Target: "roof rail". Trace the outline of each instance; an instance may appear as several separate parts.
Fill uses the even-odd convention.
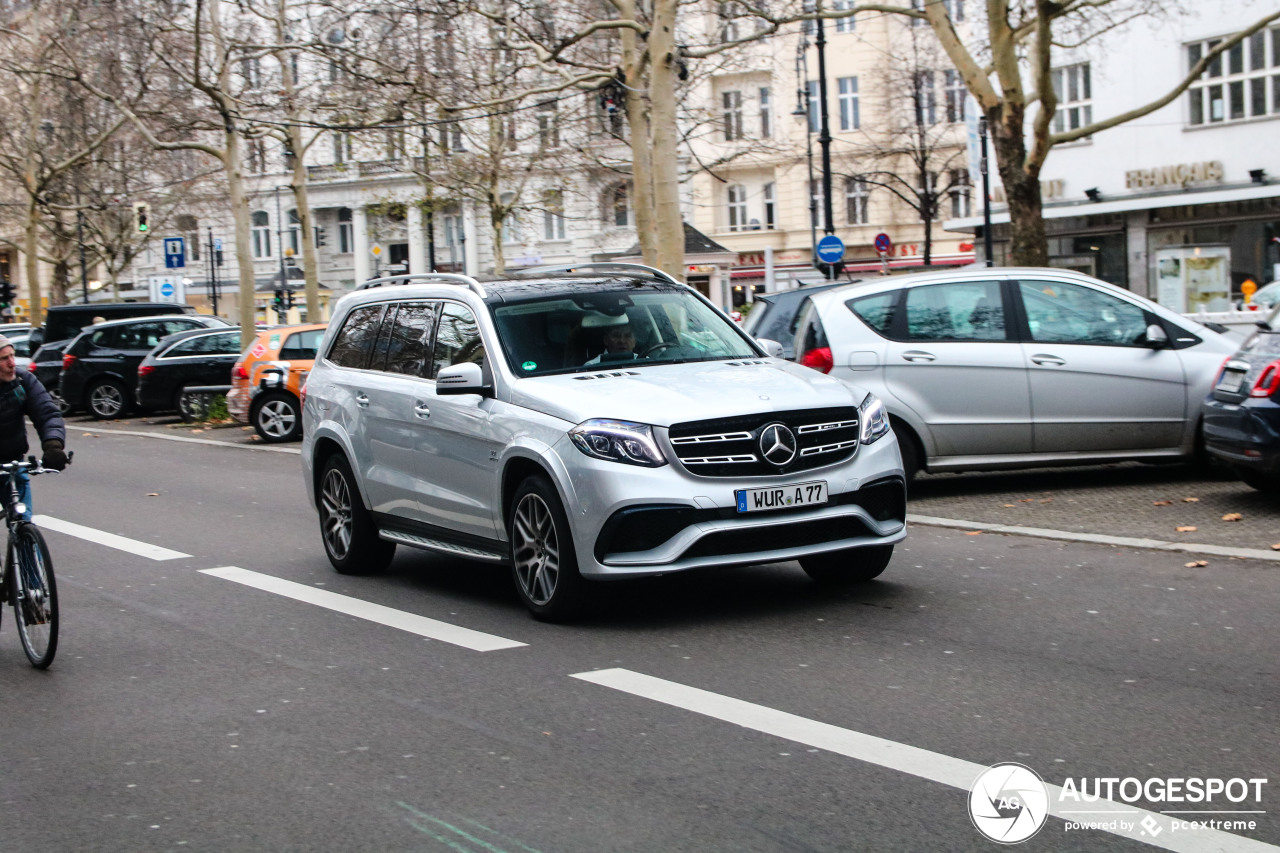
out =
[[[508,274],[518,277],[533,274],[545,274],[557,272],[568,273],[598,270],[603,271],[612,270],[625,273],[647,273],[673,284],[682,284],[668,273],[656,268],[639,264],[620,262],[588,262],[577,264],[543,266],[521,270]]]
[[[397,285],[415,283],[438,282],[453,284],[467,287],[483,299],[488,295],[481,284],[473,278],[465,275],[446,273],[417,273],[384,277],[369,280],[359,285],[356,289],[361,290],[388,285]]]

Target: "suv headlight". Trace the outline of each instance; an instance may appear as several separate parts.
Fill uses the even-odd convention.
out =
[[[859,407],[861,415],[861,432],[860,439],[863,444],[871,444],[890,431],[890,423],[883,402],[872,394],[868,394]]]
[[[570,437],[579,450],[593,458],[647,467],[658,467],[668,464],[657,445],[651,427],[645,424],[605,419],[591,419],[580,424],[569,431]]]

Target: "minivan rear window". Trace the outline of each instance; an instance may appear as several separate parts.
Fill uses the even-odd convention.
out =
[[[845,302],[846,306],[860,319],[879,334],[886,335],[893,324],[895,312],[900,295],[900,291],[895,291],[853,298]]]

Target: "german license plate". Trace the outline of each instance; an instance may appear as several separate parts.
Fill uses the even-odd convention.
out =
[[[773,487],[735,490],[737,512],[742,513],[782,509],[800,506],[813,506],[828,503],[827,485],[825,481],[810,482]]]
[[[1232,393],[1238,392],[1246,377],[1246,373],[1237,371],[1225,370],[1215,389],[1216,390]]]

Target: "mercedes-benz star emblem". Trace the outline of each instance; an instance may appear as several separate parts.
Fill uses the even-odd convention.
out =
[[[759,442],[762,455],[766,461],[778,467],[784,467],[795,458],[797,450],[797,442],[795,436],[789,428],[782,424],[775,423],[767,426],[761,431]]]

